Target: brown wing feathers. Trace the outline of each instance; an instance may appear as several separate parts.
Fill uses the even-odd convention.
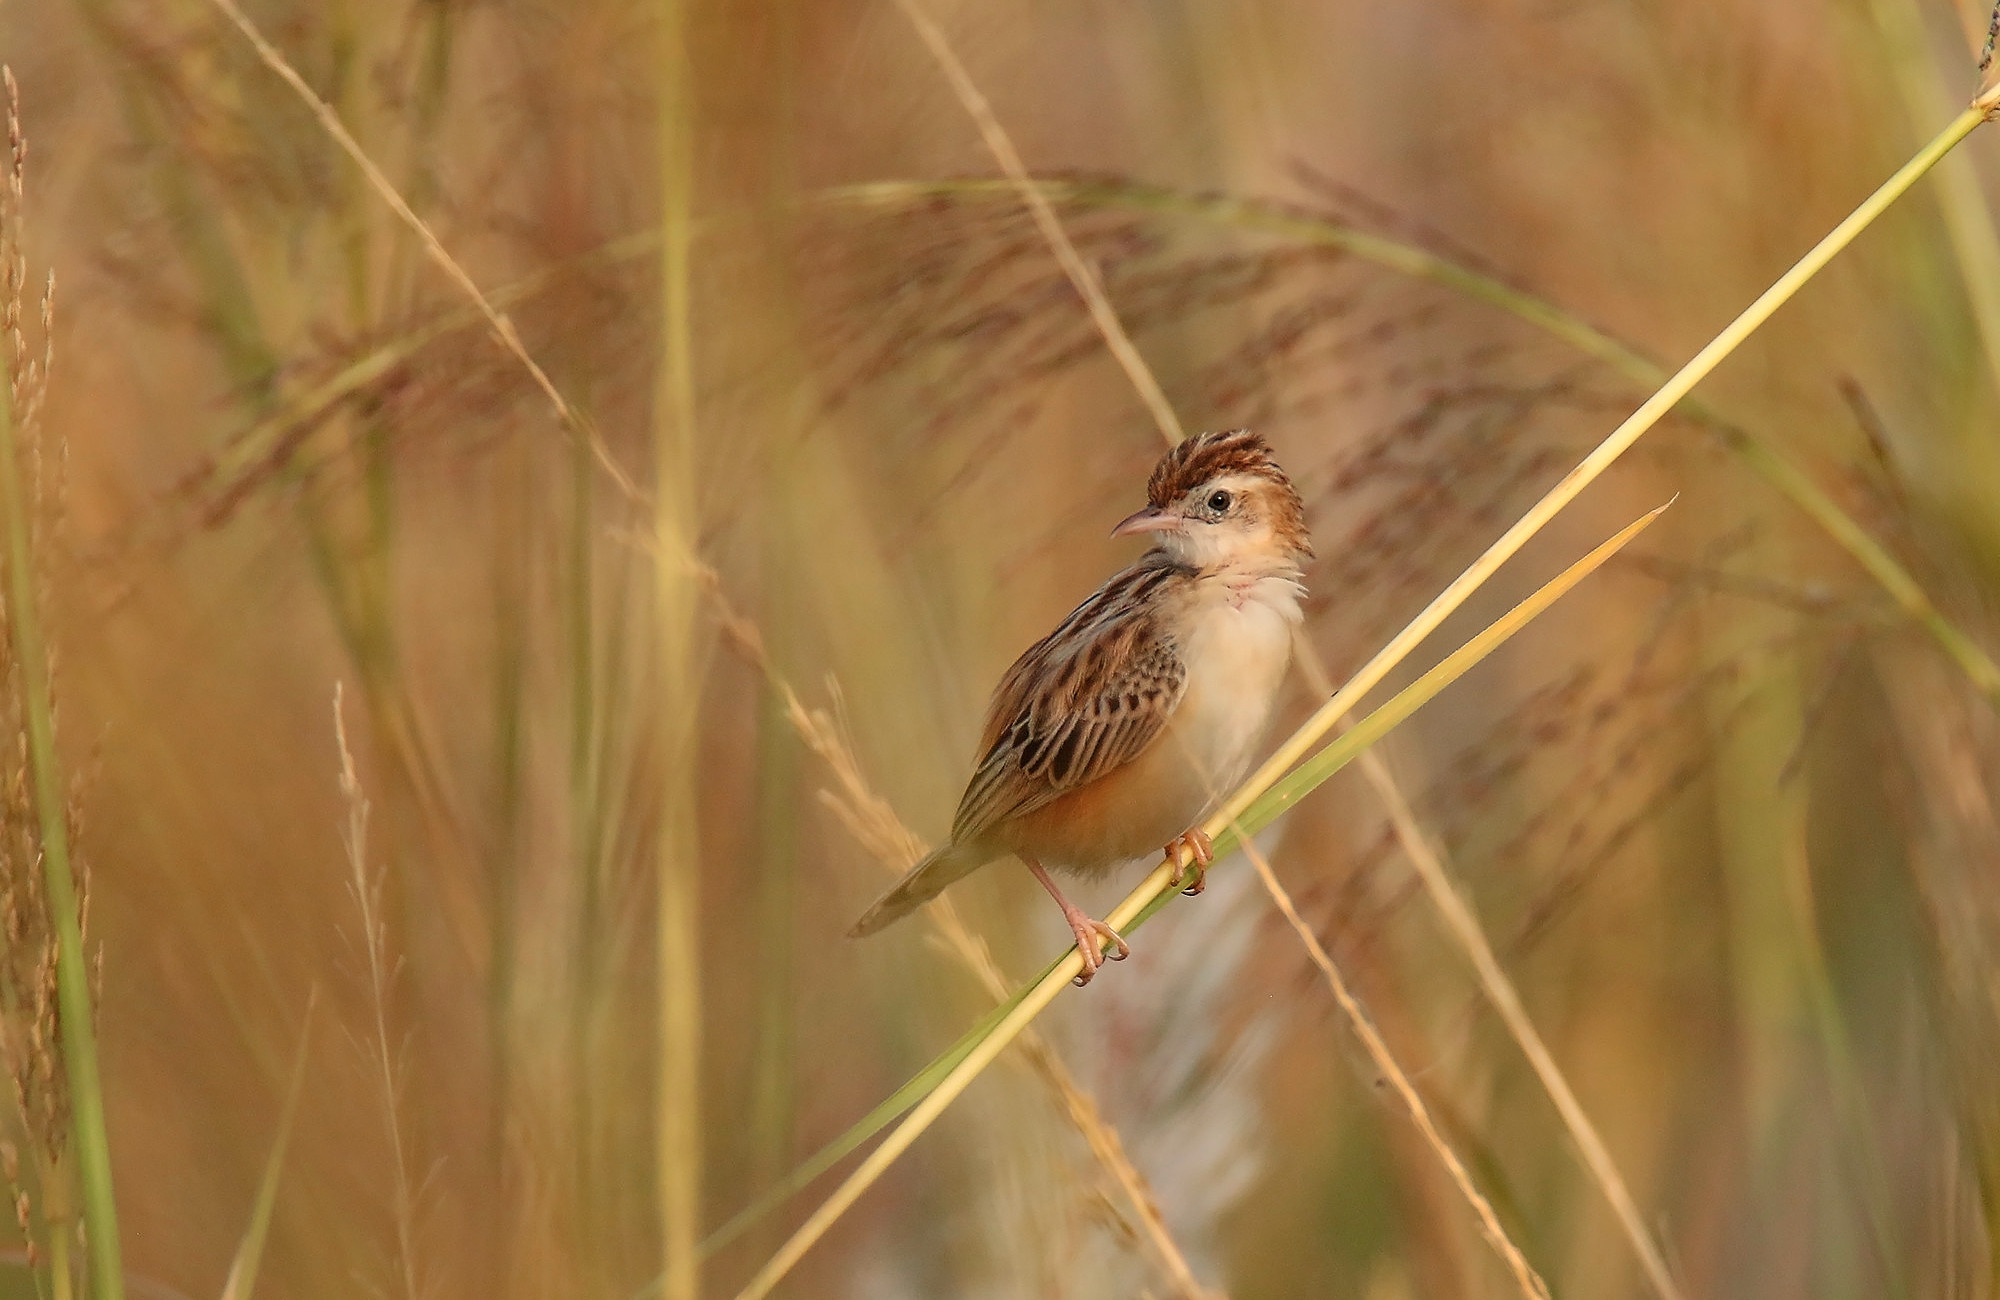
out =
[[[1002,818],[1031,810],[1135,758],[1157,735],[1183,695],[1186,673],[1175,648],[1150,611],[1162,585],[1190,580],[1193,572],[1154,552],[1114,578],[1077,608],[1057,630],[1022,654],[997,687],[982,741],[982,756],[960,803],[951,841],[918,863],[868,909],[849,933],[860,936],[875,932],[934,896],[994,855],[978,844],[980,834]]]
[[[1154,613],[1162,587],[1190,580],[1193,572],[1154,552],[1114,578],[1077,608],[1055,631],[1024,653],[1003,677],[987,721],[984,750],[954,820],[953,840],[970,842],[1000,819],[1029,811],[1130,761],[1158,734],[1185,689],[1185,668]]]

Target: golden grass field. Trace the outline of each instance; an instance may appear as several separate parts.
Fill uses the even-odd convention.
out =
[[[0,663],[0,1055],[7,1065],[0,1297],[738,1297],[862,1157],[753,1207],[1060,953],[1067,932],[1025,871],[998,863],[877,939],[843,937],[870,897],[948,827],[993,682],[1017,654],[1136,551],[1106,531],[1139,504],[1166,427],[1259,429],[1307,496],[1316,547],[1304,655],[1269,738],[1274,748],[1643,401],[1972,99],[1989,15],[1969,0],[1153,4],[5,0],[0,31],[24,140],[0,214],[7,641]],[[801,1254],[775,1292],[788,1297],[1973,1298],[2000,1296],[2000,765],[2000,135],[1975,130],[1388,675],[1366,713],[1620,528],[1672,498],[1656,524],[1135,935],[1133,958],[1063,996]],[[1101,915],[1143,876],[1079,887]]]

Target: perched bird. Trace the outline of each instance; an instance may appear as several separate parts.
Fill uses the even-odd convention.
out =
[[[1161,458],[1147,485],[1148,505],[1115,526],[1112,536],[1149,535],[1154,547],[1096,591],[1011,666],[992,695],[975,770],[958,806],[949,842],[919,862],[869,908],[849,933],[871,934],[910,912],[971,871],[1006,854],[1018,857],[1061,907],[1084,961],[1078,984],[1087,983],[1107,957],[1126,957],[1126,940],[1067,900],[1045,868],[1090,875],[1163,848],[1196,894],[1212,850],[1199,825],[1244,775],[1285,674],[1303,595],[1302,564],[1313,556],[1301,498],[1259,435],[1237,429],[1189,437]]]

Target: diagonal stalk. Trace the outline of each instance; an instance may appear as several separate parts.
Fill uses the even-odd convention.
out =
[[[2000,85],[1983,93],[1678,371],[1428,605],[1280,747],[1208,823],[1219,852],[1227,849],[1225,829],[1238,822],[1251,835],[1327,777],[1380,733],[1349,747],[1348,740],[1377,725],[1383,732],[1402,718],[1377,723],[1417,688],[1409,688],[1333,744],[1285,775],[1359,698],[1375,687],[1505,562],[1572,501],[1878,217],[1985,120],[2000,102]],[[807,1221],[740,1293],[738,1300],[757,1300],[769,1292],[799,1258],[1025,1025],[1056,997],[1082,964],[1073,948],[945,1079]],[[1174,868],[1163,861],[1106,919],[1121,931],[1165,904]]]
[[[1033,220],[1064,272],[1083,299],[1091,319],[1168,444],[1181,442],[1184,434],[1168,399],[1116,316],[1098,278],[1066,235],[1047,197],[1031,180],[1017,150],[939,28],[914,0],[896,1],[945,75],[990,150],[1029,209]]]
[[[1808,252],[1612,432],[1409,623],[1260,768],[1223,810],[1239,814],[1332,727],[1344,710],[1374,687],[1497,569],[1572,501],[1837,255],[1984,120],[2000,97],[1999,88],[1972,104]]]
[[[1206,823],[1218,857],[1238,847],[1239,837],[1256,833],[1494,650],[1643,531],[1666,509],[1656,508],[1581,559],[1293,772],[1239,810],[1218,812]],[[996,1025],[974,1041],[962,1059],[918,1102],[902,1123],[865,1159],[740,1292],[736,1300],[762,1300],[805,1252],[970,1084],[1069,984],[1081,968],[1081,959],[1073,946],[1010,1006]],[[1171,899],[1176,868],[1164,860],[1105,920],[1117,931],[1129,934]]]
[[[1305,921],[1254,840],[1242,840],[1244,852],[1276,906],[1327,981],[1329,988],[1380,1074],[1397,1093],[1422,1139],[1430,1146],[1478,1217],[1481,1233],[1508,1268],[1523,1294],[1533,1300],[1551,1300],[1546,1283],[1506,1234],[1490,1201],[1479,1191],[1464,1163],[1438,1130],[1429,1109],[1309,924]],[[1374,756],[1372,749],[1363,753],[1364,760]]]
[[[1497,959],[1471,907],[1452,880],[1442,858],[1425,835],[1409,803],[1379,756],[1372,750],[1361,758],[1364,774],[1387,809],[1396,838],[1473,969],[1483,991],[1536,1074],[1576,1145],[1581,1159],[1632,1244],[1652,1288],[1664,1300],[1681,1300],[1682,1294],[1604,1142],[1547,1047],[1514,986]]]
[[[1146,363],[1105,294],[1100,278],[1086,265],[1063,228],[1047,196],[1034,184],[1011,140],[944,37],[915,0],[897,1],[940,66],[994,157],[1030,211],[1050,250],[1084,301],[1104,343],[1122,369],[1170,448],[1186,437],[1151,368]],[[1251,841],[1245,841],[1245,852],[1327,976],[1337,1000],[1384,1073],[1402,1082],[1401,1092],[1413,1118],[1480,1221],[1485,1235],[1509,1266],[1526,1295],[1547,1300],[1548,1289],[1501,1226],[1488,1201],[1475,1186],[1456,1155],[1437,1133],[1423,1104],[1314,937],[1304,930],[1282,889]],[[1333,690],[1315,649],[1306,637],[1295,634],[1297,662],[1321,695]],[[1401,799],[1378,757],[1364,753],[1372,780],[1379,772],[1390,793]],[[1641,1230],[1635,1246],[1649,1266],[1657,1255]],[[1022,1045],[1032,1054],[1039,1040],[1028,1030]],[[1198,1296],[1191,1274],[1186,1275],[1183,1289]],[[1662,1294],[1668,1300],[1680,1300],[1669,1282]],[[1149,1206],[1137,1195],[1133,1199],[1143,1213]]]

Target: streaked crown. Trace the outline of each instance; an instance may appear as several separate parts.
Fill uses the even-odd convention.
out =
[[[1274,535],[1306,558],[1314,555],[1305,521],[1303,500],[1261,436],[1247,429],[1199,433],[1184,440],[1161,457],[1149,480],[1147,490],[1149,505],[1160,510],[1219,479],[1240,477],[1258,480],[1257,506],[1268,515]]]

